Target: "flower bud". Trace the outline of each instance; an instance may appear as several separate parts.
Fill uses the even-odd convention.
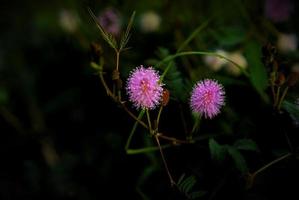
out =
[[[162,105],[165,106],[168,104],[169,100],[170,93],[169,90],[165,89],[164,88],[162,95]]]
[[[279,72],[276,80],[276,84],[279,86],[280,86],[284,84],[286,79],[284,74],[281,72]]]

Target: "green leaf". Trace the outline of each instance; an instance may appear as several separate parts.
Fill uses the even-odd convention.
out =
[[[118,48],[117,43],[115,37],[111,34],[105,31],[105,30],[98,21],[97,17],[94,14],[90,8],[88,8],[88,11],[91,16],[96,24],[100,31],[101,35],[103,38],[111,47],[112,48],[113,48],[116,52]]]
[[[204,191],[195,191],[193,190],[195,185],[197,181],[195,177],[195,176],[192,175],[185,178],[187,176],[184,174],[182,174],[177,183],[178,188],[180,192],[184,194],[188,199],[194,199],[198,198],[202,196],[207,193]]]
[[[90,63],[90,64],[92,68],[101,72],[103,71],[103,65],[98,65],[97,63],[93,62]]]
[[[129,147],[133,136],[135,132],[138,125],[138,121],[135,121],[134,125],[133,126],[129,136],[126,143],[125,148],[125,149],[128,154]],[[145,112],[146,111],[142,110],[139,112],[138,118],[136,119],[141,120]]]
[[[259,150],[256,143],[253,140],[249,139],[239,139],[241,140],[237,140],[234,144],[234,147],[239,150],[257,151],[259,151]]]
[[[210,19],[209,19],[204,22],[191,33],[188,37],[179,47],[177,51],[178,52],[179,52],[185,48],[200,32],[204,29],[206,28],[210,21]]]
[[[283,108],[295,118],[298,120],[299,120],[299,106],[294,103],[290,102],[286,100],[284,100],[282,106]]]
[[[157,52],[156,55],[161,59],[162,59],[168,56],[169,54],[169,50],[167,48],[163,47],[159,47]]]
[[[196,180],[194,176],[190,176],[187,178],[186,179],[183,186],[183,191],[187,194],[189,194],[196,183]]]
[[[198,131],[198,130],[200,126],[201,118],[201,114],[193,112],[192,111],[193,124],[194,122],[193,127],[191,132],[191,136]]]
[[[179,190],[183,193],[187,195],[189,194],[189,193],[192,189],[196,183],[196,179],[193,175],[189,176],[188,175],[187,179],[184,173],[180,178],[177,184]]]
[[[226,149],[221,145],[216,142],[212,137],[209,141],[209,148],[211,153],[211,157],[216,160],[218,161],[222,161],[224,158],[226,153]]]
[[[236,45],[242,42],[244,39],[246,35],[246,32],[242,29],[239,27],[223,27],[216,31],[212,31],[212,34],[221,46],[231,46]]]
[[[177,185],[181,185],[182,181],[184,180],[185,174],[185,173],[181,175],[177,183]]]
[[[250,80],[253,86],[260,95],[264,101],[268,102],[269,100],[268,96],[266,95],[265,90],[266,89],[268,85],[268,81],[267,74],[265,67],[262,63],[260,57],[261,59],[261,46],[254,42],[250,42],[245,48],[245,55],[249,64],[250,78]]]
[[[134,11],[131,16],[129,22],[127,26],[126,31],[124,34],[125,35],[122,35],[120,43],[120,47],[119,49],[120,51],[124,49],[126,46],[130,38],[130,33],[132,26],[135,16],[135,13],[137,12]]]
[[[243,156],[236,148],[229,146],[227,146],[227,149],[229,154],[232,158],[235,164],[236,168],[242,172],[244,175],[247,171],[248,173],[248,170],[246,162]]]
[[[144,184],[145,182],[146,184],[146,182],[153,173],[154,172],[157,170],[157,166],[155,165],[151,165],[149,166],[144,169],[137,182],[137,185],[140,186]]]
[[[171,66],[168,72],[165,77],[164,81],[163,81],[168,88],[170,92],[171,97],[178,100],[184,101],[187,99],[188,95],[188,93],[186,93],[186,86],[185,81],[182,74],[179,70],[177,66],[174,61],[171,61],[167,64]],[[161,47],[159,47],[157,54],[157,56],[161,59],[165,58],[165,57],[169,56],[169,53],[168,49]],[[160,66],[156,67],[161,70],[164,70],[164,67]]]

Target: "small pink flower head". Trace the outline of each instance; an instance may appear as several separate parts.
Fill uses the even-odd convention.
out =
[[[204,115],[205,118],[210,118],[210,119],[217,115],[220,111],[221,106],[225,105],[224,104],[224,100],[225,92],[222,85],[217,82],[218,81],[207,79],[204,80],[199,82],[194,86],[191,96],[190,102],[192,111]]]
[[[127,92],[129,96],[130,101],[132,101],[137,108],[150,109],[154,109],[161,101],[163,89],[161,83],[159,83],[160,76],[159,76],[158,72],[151,67],[147,68],[144,68],[141,64],[141,66],[135,69],[134,69],[129,78],[127,84]]]

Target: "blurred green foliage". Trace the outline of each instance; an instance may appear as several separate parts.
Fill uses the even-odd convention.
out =
[[[273,99],[269,85],[269,70],[262,61],[262,46],[269,42],[276,46],[281,33],[291,33],[297,36],[299,32],[298,2],[294,1],[280,1],[291,3],[292,11],[289,18],[282,22],[275,22],[264,12],[267,1],[249,0],[174,1],[131,1],[114,0],[106,1],[60,1],[56,0],[45,2],[31,0],[16,2],[12,1],[1,3],[0,62],[0,128],[1,136],[0,199],[110,199],[127,197],[131,199],[268,199],[279,198],[283,199],[298,198],[296,181],[299,177],[298,149],[299,145],[298,130],[298,106],[295,102],[298,97],[298,83],[290,88],[279,112],[272,108]],[[98,29],[89,13],[89,7],[97,18],[104,9],[113,8],[120,13],[123,33],[133,11],[136,11],[127,50],[122,53],[120,59],[120,74],[124,82],[133,68],[140,65],[154,65],[168,56],[183,51],[203,51],[214,52],[221,49],[228,53],[239,52],[247,62],[245,70],[249,75],[231,73],[228,62],[216,71],[207,63],[204,56],[192,55],[177,58],[157,68],[162,74],[169,63],[171,67],[165,78],[165,86],[170,92],[170,100],[161,117],[161,129],[171,137],[185,138],[194,127],[195,144],[179,145],[165,149],[165,156],[178,187],[171,188],[158,151],[137,155],[126,155],[125,145],[134,121],[107,96],[94,69],[89,66],[94,57],[90,52],[90,43],[98,42],[104,62],[105,77],[109,80],[115,65],[115,53],[102,38]],[[189,110],[189,95],[193,84],[204,78],[216,79],[224,85],[226,93],[226,104],[219,116],[212,120],[197,121]],[[277,58],[281,72],[288,75],[299,59],[298,49],[286,52],[278,48]],[[155,146],[154,142],[141,127],[137,127],[131,146],[141,147]],[[248,173],[252,173],[288,152],[292,155],[268,168],[257,176],[248,190]],[[143,29],[144,15],[152,10],[160,20],[158,24],[151,24],[151,29]]]

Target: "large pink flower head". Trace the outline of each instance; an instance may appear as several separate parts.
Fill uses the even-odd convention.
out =
[[[161,83],[159,83],[160,76],[159,76],[158,72],[151,67],[147,68],[144,68],[141,64],[141,66],[135,69],[134,69],[129,78],[127,84],[127,90],[129,97],[130,101],[132,101],[137,108],[154,109],[161,101],[163,89]]]
[[[225,92],[222,85],[217,82],[218,81],[207,79],[204,80],[199,82],[194,86],[191,96],[190,102],[192,111],[198,113],[202,114],[205,118],[210,118],[210,119],[217,115],[220,111],[221,106],[225,105],[224,104],[224,100]]]

